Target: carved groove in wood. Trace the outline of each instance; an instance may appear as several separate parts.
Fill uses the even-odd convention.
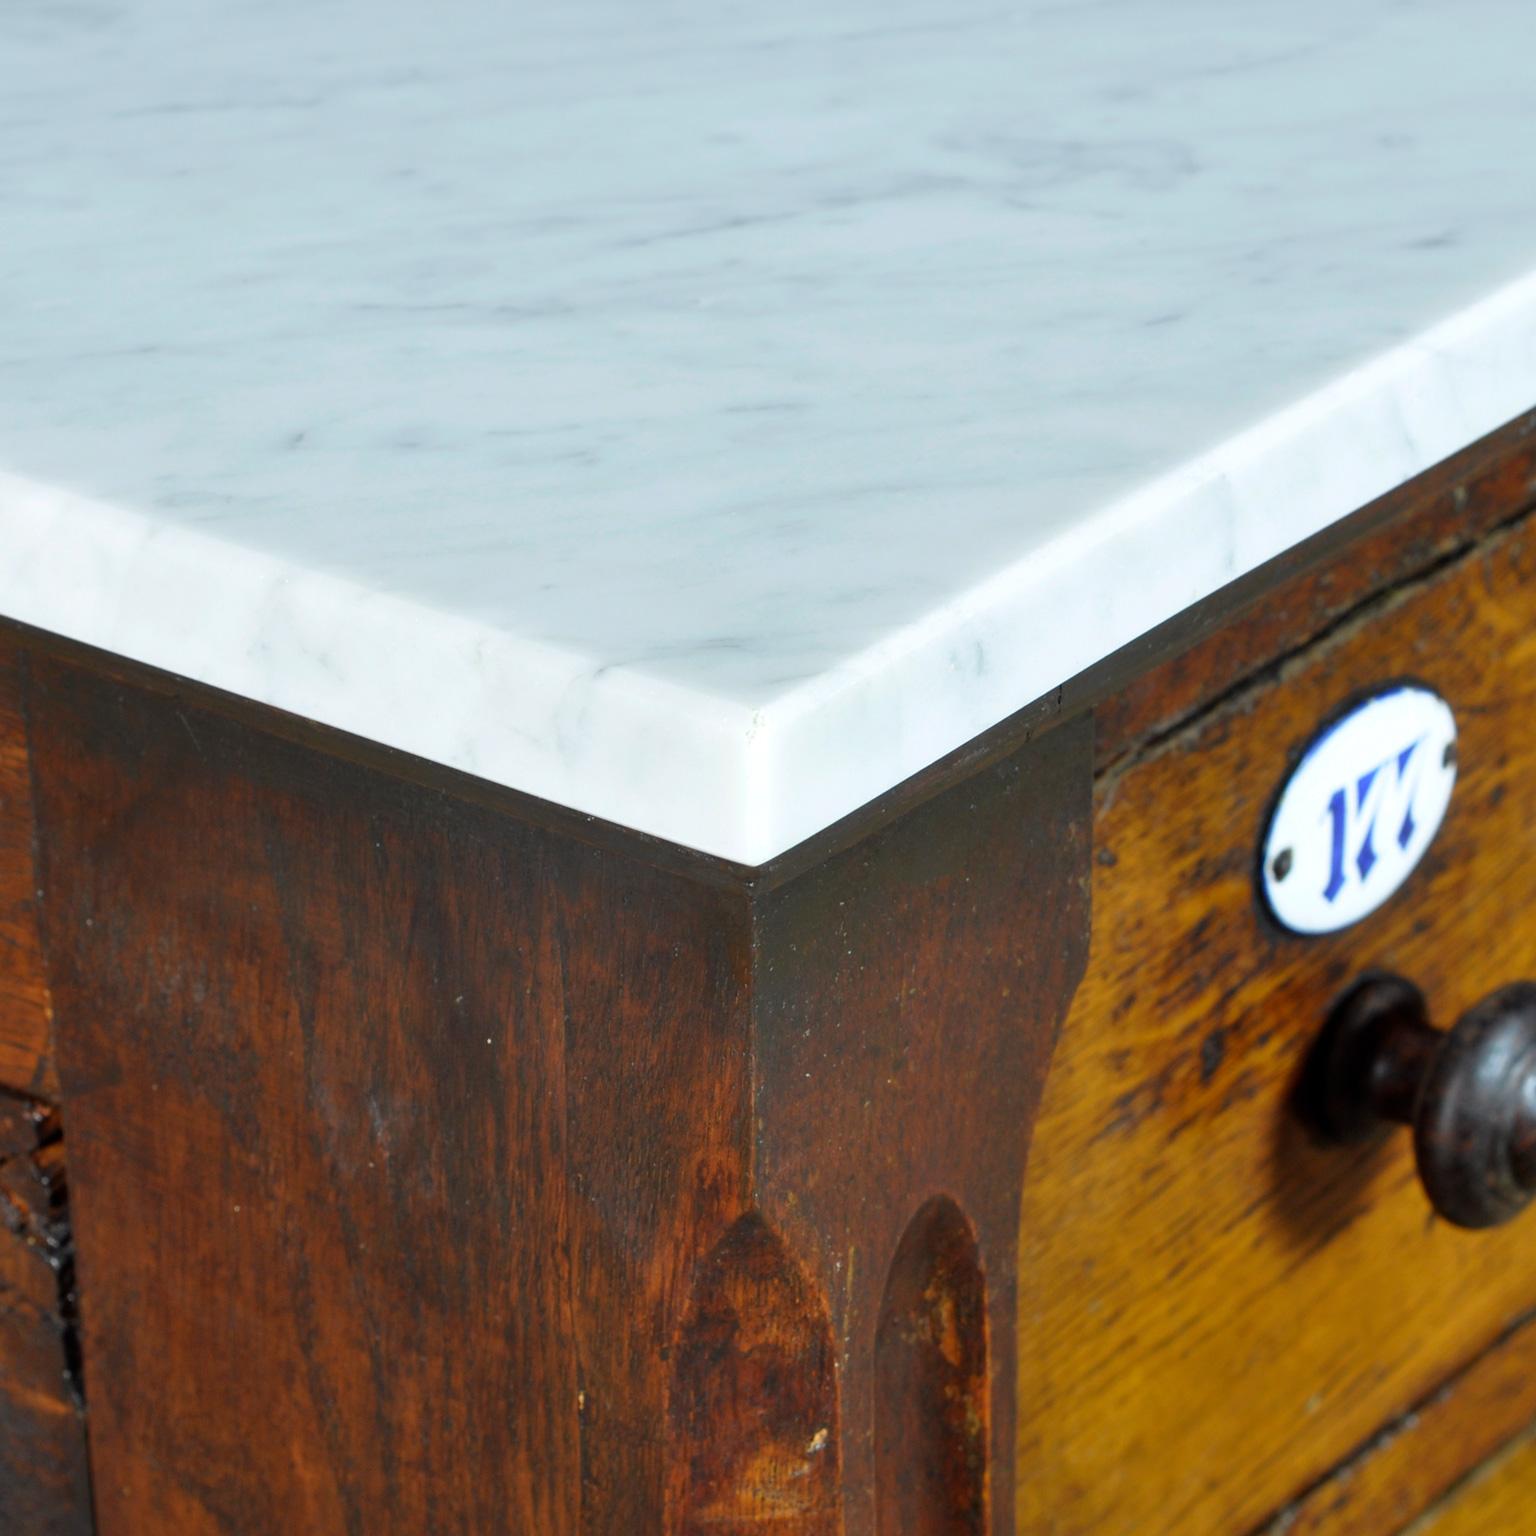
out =
[[[889,1269],[876,1338],[875,1383],[876,1515],[878,1536],[978,1536],[987,1529],[989,1399],[988,1395],[986,1287],[975,1235],[956,1202],[941,1195],[926,1202],[907,1227]]]
[[[703,1263],[676,1352],[670,1415],[676,1461],[673,1530],[684,1536],[741,1536],[770,1530],[777,1536],[834,1536],[840,1531],[838,1410],[833,1339],[824,1304],[779,1237],[756,1212],[740,1217]]]

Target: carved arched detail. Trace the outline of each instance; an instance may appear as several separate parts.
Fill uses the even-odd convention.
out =
[[[986,1531],[988,1423],[987,1332],[985,1284],[977,1244],[969,1222],[954,1201],[942,1195],[926,1202],[910,1221],[892,1260],[877,1326],[875,1364],[876,1529],[880,1536],[981,1536]]]
[[[739,1218],[703,1263],[674,1356],[669,1410],[673,1461],[670,1530],[680,1536],[839,1536],[841,1527],[838,1487],[839,1450],[834,1346],[825,1305],[782,1241],[758,1214]]]

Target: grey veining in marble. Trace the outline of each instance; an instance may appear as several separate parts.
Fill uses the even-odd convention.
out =
[[[1197,0],[982,6],[927,0],[823,0],[814,4],[399,4],[392,0],[0,0],[0,611],[688,844],[754,863],[827,824],[1180,608],[1536,402],[1536,8],[1503,0],[1236,7]]]

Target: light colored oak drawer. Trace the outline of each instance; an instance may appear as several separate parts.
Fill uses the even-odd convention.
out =
[[[1536,975],[1536,531],[1524,521],[1494,532],[1473,552],[1370,602],[1322,639],[1101,775],[1097,788],[1092,942],[1086,976],[1062,1031],[1036,1131],[1020,1220],[1020,1531],[1065,1536],[1221,1536],[1253,1530],[1503,1333],[1536,1302],[1536,1214],[1495,1231],[1469,1234],[1432,1218],[1404,1132],[1363,1148],[1320,1148],[1299,1125],[1290,1105],[1299,1068],[1333,1001],[1360,972],[1379,967],[1413,978],[1446,1024],[1501,984]],[[1282,933],[1256,900],[1256,846],[1284,769],[1344,699],[1401,676],[1422,679],[1452,703],[1460,728],[1460,779],[1444,826],[1423,862],[1388,905],[1343,933],[1309,940]]]
[[[1413,1527],[1412,1536],[1516,1536],[1531,1529],[1536,1498],[1536,1433],[1521,1440],[1472,1476],[1443,1503]]]

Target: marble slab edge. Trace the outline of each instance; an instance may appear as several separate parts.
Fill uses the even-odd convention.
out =
[[[761,864],[830,825],[1167,619],[1536,405],[1536,273],[1511,285],[1087,517],[1043,550],[1012,564],[831,670],[756,709],[515,635],[54,486],[0,470],[0,609],[6,616],[661,838],[747,865]]]

